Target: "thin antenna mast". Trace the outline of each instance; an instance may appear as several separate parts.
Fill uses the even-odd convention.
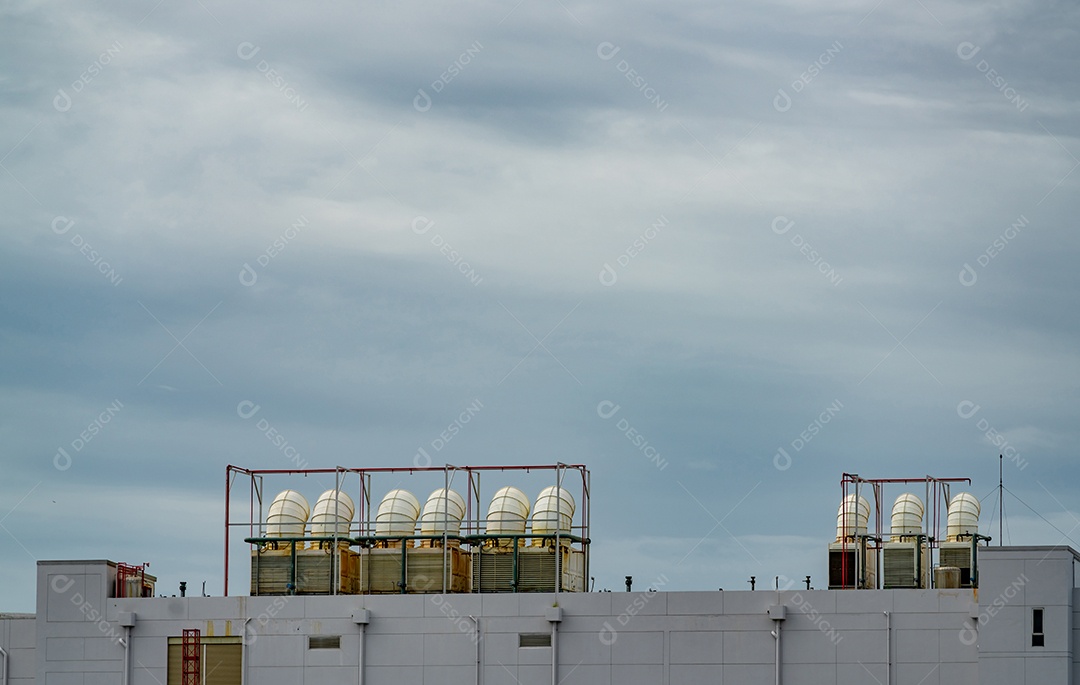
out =
[[[1003,459],[1003,455],[999,453],[999,547],[1003,545],[1003,535],[1002,531],[1003,525],[1003,473],[1002,469]]]

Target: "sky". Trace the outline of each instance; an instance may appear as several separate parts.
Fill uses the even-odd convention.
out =
[[[822,588],[844,472],[868,478],[964,477],[983,502],[982,531],[1000,542],[996,512],[999,454],[1004,455],[1006,544],[1080,544],[1080,467],[1070,446],[1077,444],[1080,168],[1080,9],[1066,2],[693,2],[321,3],[186,1],[86,3],[15,0],[0,7],[0,456],[0,610],[34,611],[35,560],[87,558],[149,564],[163,595],[185,580],[195,593],[221,594],[226,465],[257,469],[573,463],[591,469],[591,570],[596,589],[622,589],[624,576],[669,590],[749,589],[748,579],[811,578]],[[376,480],[374,496],[405,486],[422,500],[435,485],[419,476]],[[314,478],[272,481],[315,500],[327,484]],[[246,592],[246,546],[237,546],[230,592]],[[882,492],[885,524],[893,500],[907,488],[891,484]],[[529,476],[519,485],[533,498],[542,486]]]

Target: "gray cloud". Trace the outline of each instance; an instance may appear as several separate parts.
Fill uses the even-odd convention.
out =
[[[1076,10],[1027,4],[907,6],[854,2],[827,10],[803,3],[662,6],[655,3],[382,7],[123,3],[104,9],[22,2],[4,8],[0,52],[0,196],[5,249],[0,252],[1,430],[0,533],[20,552],[4,557],[0,606],[30,611],[35,557],[102,557],[151,562],[168,593],[181,578],[220,593],[222,475],[226,466],[407,466],[425,445],[439,464],[584,462],[593,469],[593,568],[600,588],[667,574],[672,589],[743,588],[749,575],[823,578],[842,471],[871,477],[971,475],[976,496],[993,493],[997,453],[1012,448],[1005,481],[1066,533],[1076,506],[1072,402],[1076,394],[1076,193],[1080,152],[1076,122]],[[1055,543],[1063,536],[1015,502],[1014,542]],[[295,449],[288,456],[235,410],[246,399]],[[430,444],[476,400],[484,410],[437,452]],[[620,410],[606,420],[596,410],[605,400]],[[56,469],[59,448],[72,458],[68,469]]]

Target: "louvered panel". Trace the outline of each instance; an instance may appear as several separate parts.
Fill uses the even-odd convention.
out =
[[[279,595],[288,594],[288,586],[291,575],[291,560],[287,551],[253,551],[251,567],[251,596],[268,595]]]
[[[400,593],[400,584],[402,577],[402,549],[369,549],[362,552],[360,562],[360,589],[361,593],[382,594]]]
[[[542,549],[530,549],[522,552],[519,556],[519,573],[518,592],[555,592],[556,557],[554,550]]]
[[[960,569],[960,587],[972,587],[971,549],[969,544],[963,543],[959,544],[941,543],[939,550],[939,565],[945,567],[956,567]]]
[[[519,648],[551,647],[551,633],[519,633]]]
[[[444,593],[444,560],[446,565],[446,592],[468,592],[470,585],[470,572],[471,562],[468,554],[455,547],[450,547],[445,550],[438,548],[416,548],[408,550],[407,569],[407,588],[410,593]]]
[[[333,565],[333,559],[329,549],[318,549],[298,550],[296,557],[296,594],[330,594],[336,580],[338,594],[354,594],[358,589],[359,562],[355,551],[345,548],[337,550],[338,563]],[[288,551],[252,551],[252,596],[289,594],[289,584],[292,577],[292,558]]]
[[[884,574],[884,588],[914,588],[918,586],[916,575],[916,568],[915,545],[898,546],[886,545],[883,552]]]
[[[474,592],[513,592],[513,558],[512,553],[499,553],[484,552],[473,555],[472,586]]]

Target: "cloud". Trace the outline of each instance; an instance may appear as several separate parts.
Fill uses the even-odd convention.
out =
[[[1062,503],[1072,496],[1076,351],[1076,190],[1079,177],[1075,9],[1034,10],[1033,4],[896,6],[859,0],[825,9],[806,2],[597,5],[354,6],[226,5],[121,3],[105,8],[20,2],[3,7],[0,58],[15,67],[0,79],[0,225],[7,249],[0,253],[0,437],[5,445],[0,518],[31,554],[4,562],[15,580],[0,590],[3,609],[31,610],[32,557],[125,555],[193,582],[220,567],[220,482],[225,465],[406,466],[475,400],[485,409],[433,457],[459,464],[583,462],[593,468],[593,565],[601,587],[667,572],[678,588],[743,588],[747,577],[824,573],[824,546],[832,539],[839,474],[969,476],[980,495],[996,483],[996,433],[1014,443],[1029,466],[1012,470],[1010,489],[1036,503],[1048,481]],[[161,500],[154,516],[126,519],[123,534],[102,531],[101,516],[118,502]],[[153,533],[175,530],[186,501],[200,507],[183,556]],[[290,457],[235,410],[249,400],[295,451]],[[608,420],[596,413],[605,400],[621,408]],[[62,448],[73,461],[63,472],[53,462]],[[106,425],[99,419],[115,401],[123,407]],[[819,417],[838,401],[843,409],[826,424]],[[963,401],[980,408],[966,419],[956,411]],[[776,468],[781,448],[792,464]]]

